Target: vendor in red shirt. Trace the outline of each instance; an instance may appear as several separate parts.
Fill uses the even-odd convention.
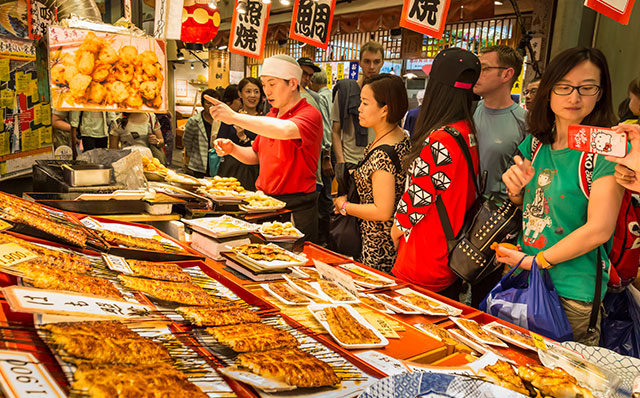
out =
[[[405,168],[408,168],[407,189],[398,204],[391,236],[399,246],[395,264],[391,272],[397,277],[439,293],[457,301],[461,288],[461,280],[449,269],[449,253],[436,202],[441,200],[445,207],[455,236],[459,233],[464,221],[464,216],[475,200],[476,195],[473,180],[476,176],[478,168],[478,155],[471,109],[473,95],[472,88],[480,75],[481,67],[477,57],[468,51],[457,48],[448,48],[439,53],[433,62],[423,102],[412,137],[412,149],[405,158]],[[443,126],[449,126],[461,134],[469,148],[475,173],[471,175],[466,159],[455,138],[444,130]]]
[[[295,226],[303,232],[308,240],[317,240],[317,208],[316,173],[320,152],[323,130],[322,117],[319,111],[302,99],[299,93],[302,70],[294,58],[280,54],[266,59],[262,67],[261,79],[266,97],[272,108],[266,116],[254,116],[235,112],[223,103],[212,98],[206,98],[214,104],[210,109],[213,119],[227,124],[239,126],[258,135],[251,147],[241,147],[226,139],[217,139],[214,145],[219,156],[231,155],[243,163],[260,165],[260,171],[256,184],[256,188],[286,203],[286,208],[291,210]]]

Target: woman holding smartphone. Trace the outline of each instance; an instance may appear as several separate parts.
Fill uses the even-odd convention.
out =
[[[604,156],[584,153],[568,148],[568,127],[574,124],[609,127],[614,123],[609,70],[605,57],[598,49],[572,48],[562,52],[552,60],[544,74],[528,115],[529,136],[518,146],[522,156],[514,156],[515,164],[502,175],[513,203],[523,205],[523,232],[519,240],[521,251],[499,248],[497,260],[513,266],[517,264],[524,269],[530,269],[535,258],[538,266],[548,269],[572,328],[575,340],[588,345],[598,345],[600,332],[598,317],[594,325],[590,325],[592,310],[599,316],[600,309],[592,304],[601,300],[607,287],[609,261],[604,244],[612,237],[623,193],[614,176],[614,163],[607,161]],[[601,292],[596,292],[596,268],[603,267]]]

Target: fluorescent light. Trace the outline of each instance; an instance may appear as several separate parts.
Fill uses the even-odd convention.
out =
[[[262,0],[262,3],[265,4],[271,4],[271,0]]]
[[[218,47],[218,50],[225,50],[229,47],[226,45],[222,45]]]
[[[413,79],[417,78],[418,76],[416,74],[409,72],[402,76],[410,80]]]
[[[501,5],[499,6],[503,5],[503,1],[496,0],[495,2],[494,0],[494,5]]]
[[[281,5],[287,6],[291,4],[292,3],[288,0],[280,0]]]

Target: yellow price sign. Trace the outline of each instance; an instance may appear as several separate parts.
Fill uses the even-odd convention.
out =
[[[344,64],[341,62],[339,62],[337,66],[337,79],[340,80],[344,78]]]
[[[0,58],[0,81],[9,81],[10,79],[10,63],[9,65],[10,60],[7,58]]]
[[[258,67],[257,65],[253,65],[251,68],[251,77],[258,78]]]
[[[330,63],[326,65],[327,82],[327,86],[330,90],[332,88],[333,78],[332,63],[331,65]]]
[[[546,351],[547,350],[547,346],[544,340],[544,337],[536,333],[530,331],[530,334],[533,340],[535,346],[538,348]]]
[[[41,124],[44,125],[50,125],[51,123],[51,108],[49,104],[50,103],[42,103],[41,105],[40,103],[41,117]]]
[[[14,91],[5,89],[0,92],[0,105],[1,107],[13,109],[14,103]]]
[[[10,267],[25,261],[27,261],[38,257],[39,256],[31,252],[19,245],[15,243],[9,243],[0,245],[0,267]]]
[[[34,125],[38,125],[41,124],[41,115],[42,117],[41,110],[41,105],[39,104],[35,104],[33,108],[34,112],[34,119],[33,121]]]

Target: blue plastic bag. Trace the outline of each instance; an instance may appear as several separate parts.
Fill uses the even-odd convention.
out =
[[[607,292],[603,300],[604,311],[606,316],[602,318],[601,329],[600,346],[616,352],[622,355],[640,358],[640,307],[634,294],[640,295],[636,289],[630,284],[624,291],[617,293]]]
[[[570,325],[550,276],[547,270],[539,270],[535,258],[530,271],[523,271],[516,275],[514,273],[520,263],[511,269],[489,294],[479,307],[482,311],[557,341],[573,340],[573,333]]]

